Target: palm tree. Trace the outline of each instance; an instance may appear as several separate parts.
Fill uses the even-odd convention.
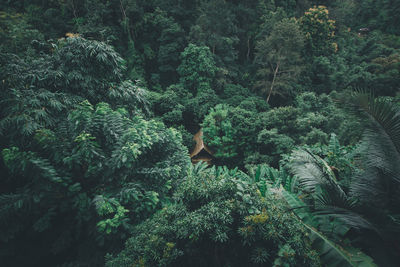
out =
[[[374,240],[376,247],[388,247],[397,251],[399,256],[400,216],[400,112],[396,105],[384,99],[375,98],[370,94],[360,92],[355,94],[352,103],[353,110],[369,121],[359,145],[361,157],[357,160],[359,169],[352,178],[349,191],[345,192],[336,180],[334,173],[324,160],[313,154],[310,150],[302,149],[293,152],[290,166],[291,170],[297,177],[299,184],[299,188],[311,194],[313,201],[314,214],[320,217],[337,218],[349,229],[359,230],[367,240]]]

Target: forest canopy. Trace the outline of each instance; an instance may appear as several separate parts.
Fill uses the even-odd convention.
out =
[[[400,1],[393,1],[233,0],[113,0],[13,1],[7,0],[0,4],[0,262],[6,266],[259,266],[398,266],[400,261],[400,22]],[[196,153],[192,153],[200,135],[202,144]]]

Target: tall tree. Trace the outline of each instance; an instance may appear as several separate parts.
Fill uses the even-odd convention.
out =
[[[235,50],[235,46],[238,42],[236,20],[234,13],[231,12],[231,6],[227,1],[221,0],[203,0],[199,7],[199,15],[195,25],[191,27],[190,37],[191,41],[199,45],[204,45],[208,46],[213,54],[217,55],[218,63],[222,63],[225,67],[229,67],[237,58],[237,51]]]
[[[333,42],[334,32],[335,28],[334,21],[329,18],[329,13],[328,9],[324,6],[315,6],[306,11],[305,14],[299,20],[301,28],[306,36],[306,53],[313,55],[311,56],[329,55],[337,49],[337,44]]]
[[[264,37],[264,38],[257,42],[256,47],[255,62],[258,66],[256,87],[260,88],[262,92],[266,94],[266,101],[269,102],[271,95],[275,94],[284,95],[289,95],[291,87],[291,82],[295,81],[301,69],[300,66],[302,61],[301,54],[304,44],[304,38],[296,21],[288,19],[285,19],[276,24],[270,35]]]
[[[180,83],[188,90],[192,92],[196,93],[202,84],[211,87],[216,74],[217,68],[215,63],[214,58],[209,48],[205,46],[198,46],[193,44],[189,44],[181,54],[181,58],[182,62],[178,68],[178,72],[180,76]]]

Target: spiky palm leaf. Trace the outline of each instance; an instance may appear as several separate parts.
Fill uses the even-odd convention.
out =
[[[300,188],[311,193],[313,198],[313,211],[314,216],[321,218],[325,217],[336,218],[341,222],[350,227],[357,229],[367,229],[376,230],[370,222],[364,218],[364,216],[356,212],[357,203],[355,199],[344,191],[338,183],[334,174],[327,162],[322,159],[307,149],[300,149],[292,152],[290,170],[296,175],[296,179],[298,179]]]
[[[335,175],[327,163],[317,155],[313,154],[310,150],[305,148],[306,149],[299,149],[294,151],[291,156],[291,162],[290,167],[291,171],[295,174],[302,188],[312,193],[314,193],[320,189],[329,189],[329,191],[345,198],[346,194],[340,186],[336,179]]]
[[[375,224],[378,224],[383,231],[387,230],[387,236],[390,237],[395,233],[400,234],[400,224],[393,219],[400,215],[400,112],[397,106],[384,99],[374,98],[371,94],[360,92],[356,94],[354,102],[360,111],[369,119],[369,124],[364,133],[361,145],[362,157],[360,164],[362,171],[357,174],[354,178],[351,185],[351,194],[359,200],[361,208]]]
[[[370,120],[370,124],[364,132],[362,143],[365,154],[363,165],[365,170],[364,175],[368,172],[372,172],[365,180],[373,181],[377,179],[376,175],[380,174],[386,177],[388,179],[400,183],[400,113],[398,109],[394,104],[382,99],[375,99],[370,95],[360,93],[356,99],[358,106],[367,116]]]
[[[372,267],[377,266],[369,256],[354,248],[344,248],[339,246],[331,241],[322,234],[320,233],[314,228],[306,224],[303,225],[311,232],[310,237],[312,241],[312,246],[319,251],[322,264],[325,266],[368,266]]]
[[[359,171],[353,176],[350,186],[350,191],[347,195],[341,190],[327,164],[321,159],[315,156],[309,151],[301,150],[294,153],[292,157],[292,170],[300,181],[300,186],[313,193],[315,201],[315,215],[325,217],[338,218],[347,226],[353,228],[374,230],[384,241],[378,245],[372,244],[377,247],[384,246],[386,242],[398,243],[397,238],[400,232],[400,226],[398,218],[400,218],[400,117],[399,109],[393,104],[383,99],[376,99],[372,95],[360,92],[356,94],[353,103],[357,107],[356,111],[368,118],[369,124],[365,130],[360,147],[361,156],[358,160]],[[391,257],[389,251],[397,246],[385,246],[387,251],[385,258]],[[394,251],[393,255],[399,253]]]
[[[316,218],[310,211],[306,204],[292,193],[285,190],[281,187],[282,196],[286,201],[293,211],[299,218],[305,227],[309,230],[313,248],[319,252],[322,264],[326,266],[376,266],[372,259],[367,255],[352,247],[348,247],[344,248],[335,243],[322,233],[312,226],[317,225]]]

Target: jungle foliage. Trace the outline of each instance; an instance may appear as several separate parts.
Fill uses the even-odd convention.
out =
[[[7,0],[0,3],[0,226],[0,262],[6,266],[360,266],[397,266],[400,261],[400,191],[400,110],[400,1],[372,1],[254,0],[244,1],[204,0],[194,1],[172,0],[111,0],[15,1]],[[202,129],[204,142],[212,153],[212,166],[191,164],[189,154],[194,145],[192,136]]]

